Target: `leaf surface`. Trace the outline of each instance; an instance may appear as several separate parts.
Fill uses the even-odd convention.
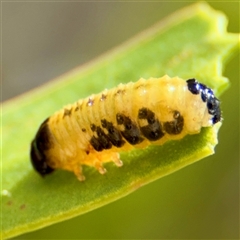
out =
[[[85,183],[80,183],[72,173],[60,170],[43,179],[34,172],[29,160],[29,153],[30,143],[42,121],[64,105],[85,97],[93,93],[97,93],[106,88],[114,87],[121,83],[136,81],[140,78],[160,77],[166,74],[186,79],[194,77],[214,89],[218,97],[228,86],[228,80],[221,75],[223,64],[237,48],[239,41],[239,35],[226,33],[227,20],[223,14],[210,8],[208,5],[202,3],[193,5],[176,13],[137,36],[133,39],[112,51],[88,64],[72,71],[36,90],[5,103],[2,108],[2,163],[1,167],[2,179],[1,191],[2,195],[2,234],[4,238],[11,237],[30,231],[85,213],[125,196],[139,187],[182,168],[214,153],[214,148],[217,143],[217,132],[221,124],[217,124],[214,128],[203,128],[200,134],[188,136],[179,141],[172,141],[160,146],[151,146],[146,149],[122,153],[121,158],[124,163],[123,168],[118,168],[109,163],[105,165],[109,173],[102,176],[95,169],[84,167]]]

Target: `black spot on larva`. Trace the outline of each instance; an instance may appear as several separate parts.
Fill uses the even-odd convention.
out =
[[[140,89],[144,87],[143,83],[142,85],[136,85],[135,84],[134,89],[138,90],[136,89]]]
[[[164,129],[168,134],[175,135],[180,134],[183,128],[184,124],[184,119],[181,115],[180,112],[176,111],[174,111],[173,114],[173,121],[167,122],[164,123]]]
[[[84,128],[82,128],[82,132],[86,132],[86,129]]]
[[[91,126],[90,127],[93,132],[96,132],[97,136],[97,138],[93,136],[93,142],[96,143],[94,142],[98,141],[100,146],[101,146],[102,149],[109,149],[113,146],[112,145],[106,134],[104,132],[100,127],[95,125],[96,124],[91,124]],[[96,147],[99,149],[99,146]]]
[[[94,136],[90,139],[90,143],[96,151],[102,151],[103,149],[103,148],[99,140],[99,139]]]
[[[91,124],[90,127],[92,131],[96,131],[97,128],[95,124]]]
[[[155,114],[150,110],[146,108],[141,108],[140,110],[139,108],[138,114],[138,118],[141,119],[145,119],[147,120],[149,124],[151,124],[155,122]]]
[[[113,145],[117,147],[121,147],[123,146],[125,142],[122,138],[121,134],[120,133],[116,127],[114,127],[112,123],[107,121],[108,120],[105,119],[101,120],[102,127],[106,129],[107,129],[108,133],[107,136]]]
[[[64,111],[63,118],[67,116],[71,116],[71,110],[67,109],[64,109]]]
[[[102,95],[100,99],[100,101],[104,101],[107,97],[107,95],[103,94]]]
[[[163,137],[164,135],[161,124],[158,119],[155,118],[155,114],[150,110],[146,108],[141,108],[138,113],[138,118],[141,119],[146,119],[148,123],[146,126],[139,127],[142,133],[147,139],[151,141],[155,141]]]
[[[107,136],[102,129],[98,126],[96,131],[98,136],[99,141],[100,141],[103,148],[105,149],[109,149],[113,146],[112,145],[110,141]]]
[[[118,125],[122,125],[124,122],[124,115],[120,114],[117,114],[116,117],[117,123]]]
[[[210,89],[206,87],[204,88],[202,88],[201,96],[203,101],[206,102],[209,114],[213,115],[212,122],[214,124],[221,120],[221,113],[220,106],[220,102],[214,95],[213,91]]]
[[[79,109],[78,105],[74,110],[74,111],[78,111]]]
[[[112,123],[107,121],[106,119],[102,119],[101,121],[102,127],[108,129],[109,122],[111,125]]]
[[[31,146],[30,156],[31,158],[31,162],[35,170],[42,176],[43,176],[50,173],[54,171],[55,170],[48,165],[48,160],[46,156],[45,151],[46,151],[51,148],[51,144],[50,140],[51,134],[48,125],[48,119],[46,119],[41,125],[38,131],[34,140],[32,141]]]
[[[125,89],[119,89],[115,92],[114,96],[122,94],[125,94]]]
[[[208,98],[207,101],[208,112],[212,115],[213,115],[212,122],[214,124],[220,121],[221,119],[221,117],[220,102],[216,97],[212,96]]]
[[[94,100],[90,98],[89,97],[87,104],[87,106],[93,106],[94,102]]]
[[[192,78],[194,79],[190,79],[186,81],[188,86],[188,90],[193,94],[199,94],[200,90],[200,86],[196,79]]]
[[[214,124],[220,121],[221,121],[221,111],[219,107],[218,109],[216,109],[214,117],[212,119],[212,123]]]
[[[122,136],[127,140],[130,144],[135,145],[142,142],[144,140],[141,136],[140,130],[139,129],[135,123],[128,117],[123,114],[118,113],[116,116],[117,124],[119,125],[123,125],[124,127],[124,131],[121,131]]]

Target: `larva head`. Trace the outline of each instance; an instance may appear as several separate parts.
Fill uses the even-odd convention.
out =
[[[209,114],[212,115],[211,122],[211,124],[215,124],[221,120],[221,115],[220,102],[215,96],[212,90],[205,85],[200,83],[195,79],[191,79],[187,80],[188,89],[191,93],[196,95],[199,94],[201,95],[201,98],[204,103],[205,101],[208,111]]]
[[[31,146],[30,154],[31,162],[35,170],[42,176],[44,176],[54,171],[54,169],[49,166],[48,163],[47,158],[45,154],[45,152],[49,147],[50,142],[49,141],[49,132],[47,124],[48,119],[43,122],[38,131],[34,140],[32,141]]]

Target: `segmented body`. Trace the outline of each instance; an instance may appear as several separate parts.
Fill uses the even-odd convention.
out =
[[[106,172],[103,163],[113,161],[117,166],[121,166],[122,162],[119,158],[119,152],[126,151],[136,148],[144,148],[151,144],[163,144],[169,140],[175,140],[183,138],[187,134],[194,134],[200,132],[201,128],[213,125],[221,119],[221,113],[218,100],[210,89],[193,79],[185,81],[177,77],[173,78],[166,76],[159,78],[141,79],[135,83],[121,84],[115,88],[110,90],[106,90],[98,94],[79,101],[62,109],[43,122],[32,144],[31,157],[33,165],[38,172],[42,175],[49,173],[55,169],[59,168],[73,171],[80,181],[85,179],[82,173],[82,165],[87,165],[95,167],[102,174]]]

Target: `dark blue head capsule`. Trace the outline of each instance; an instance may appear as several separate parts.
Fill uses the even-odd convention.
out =
[[[41,125],[38,131],[34,140],[32,141],[31,146],[30,154],[31,162],[35,170],[42,176],[44,176],[54,171],[54,169],[49,166],[48,163],[47,156],[46,158],[45,152],[50,146],[50,140],[49,142],[50,133],[47,124],[48,119],[46,119]]]
[[[202,101],[207,103],[206,104],[208,109],[208,113],[212,115],[213,115],[212,122],[213,125],[221,120],[221,118],[220,101],[216,98],[212,90],[205,85],[200,83],[195,79],[194,78],[192,79],[187,80],[188,90],[193,94],[201,94]]]

